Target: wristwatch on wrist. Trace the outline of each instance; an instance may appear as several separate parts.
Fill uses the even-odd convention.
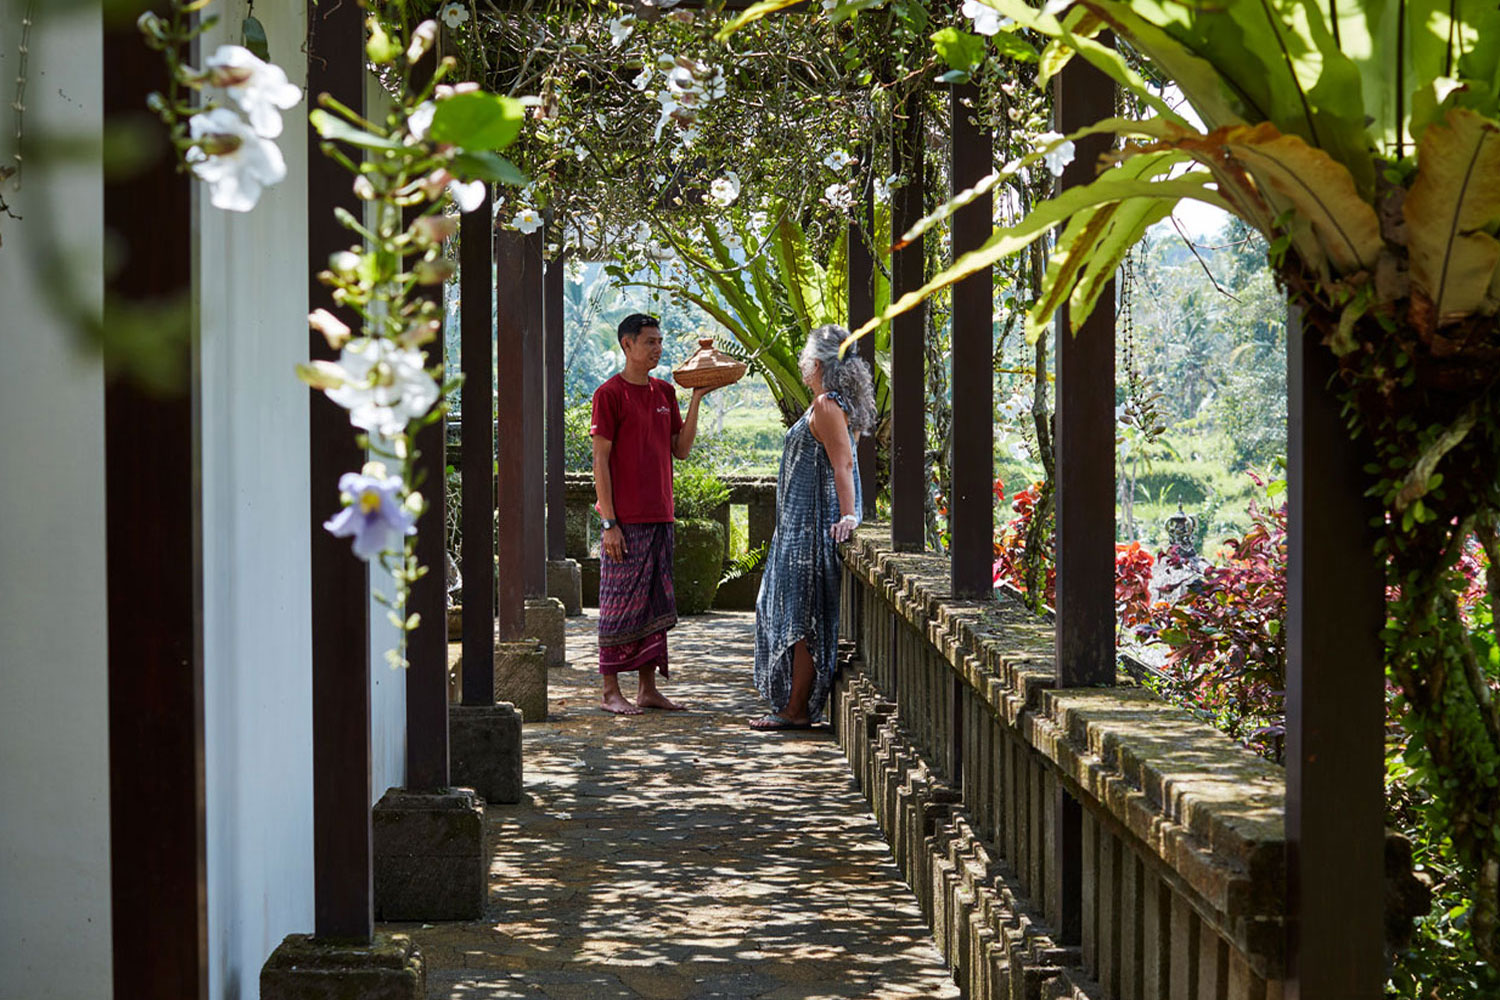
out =
[[[601,518],[601,531],[607,531],[613,528],[617,527],[617,521],[607,518]]]

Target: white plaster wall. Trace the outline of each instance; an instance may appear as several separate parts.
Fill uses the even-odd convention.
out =
[[[387,789],[405,785],[405,671],[391,668],[385,658],[385,651],[393,648],[399,639],[399,631],[388,621],[388,610],[372,598],[370,614],[371,628],[371,670],[372,692],[371,714],[372,790],[373,801],[378,801]],[[366,96],[367,117],[374,121],[382,121],[389,106],[388,98],[373,77],[367,75]],[[394,593],[394,581],[376,564],[371,564],[371,590],[388,596]]]
[[[197,303],[201,350],[206,770],[209,972],[211,997],[241,1000],[258,996],[258,977],[264,961],[287,934],[313,930],[313,804],[310,623],[308,389],[295,378],[294,366],[306,358],[308,261],[306,251],[306,102],[284,114],[284,131],[277,141],[286,160],[287,179],[265,192],[254,211],[242,215],[213,209],[202,186],[198,191]],[[254,11],[268,33],[271,58],[299,85],[305,79],[304,6],[299,0],[261,0]],[[205,53],[225,41],[237,41],[246,6],[243,0],[223,0],[215,5],[223,21],[204,42]]]
[[[96,357],[79,347],[40,294],[33,266],[48,238],[61,243],[74,274],[77,299],[96,311],[102,304],[102,178],[98,160],[27,171],[19,193],[6,184],[3,192],[23,221],[0,217],[0,454],[0,844],[0,998],[109,998],[112,994],[108,785],[108,731],[102,372]],[[46,129],[97,135],[102,122],[102,31],[97,10],[63,17],[38,4],[39,23],[31,35],[26,126],[31,135]],[[0,79],[11,89],[17,72],[19,4],[0,2]],[[7,99],[0,157],[9,164],[14,150]]]

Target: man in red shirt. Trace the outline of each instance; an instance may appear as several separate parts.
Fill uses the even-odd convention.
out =
[[[619,323],[618,338],[625,357],[625,370],[603,383],[594,393],[591,427],[594,481],[602,528],[599,632],[600,672],[603,678],[602,709],[619,714],[638,715],[646,708],[680,710],[656,688],[654,671],[668,676],[666,632],[677,622],[673,584],[673,532],[672,459],[686,460],[695,439],[700,401],[708,390],[694,388],[686,419],[679,412],[674,386],[648,374],[660,361],[663,341],[657,318],[634,313]],[[620,690],[618,674],[638,671],[638,697],[632,703]]]

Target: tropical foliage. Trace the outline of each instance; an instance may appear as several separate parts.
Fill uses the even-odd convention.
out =
[[[1388,673],[1400,692],[1395,709],[1411,737],[1412,774],[1433,794],[1427,817],[1439,825],[1444,849],[1475,887],[1467,934],[1475,957],[1493,966],[1500,956],[1500,675],[1482,656],[1478,624],[1460,613],[1458,563],[1473,540],[1497,556],[1500,346],[1500,273],[1500,152],[1496,76],[1500,16],[1492,9],[1451,4],[1371,2],[1330,7],[1288,3],[1201,5],[1149,0],[1078,0],[1058,16],[1016,0],[984,0],[1018,32],[1034,32],[1048,41],[1037,62],[1042,83],[1076,57],[1109,75],[1147,113],[1097,122],[1000,171],[996,177],[1027,167],[1062,142],[1106,132],[1124,140],[1090,184],[1066,190],[887,310],[884,320],[975,271],[1056,233],[1041,294],[1028,309],[1027,333],[1036,339],[1065,302],[1075,325],[1087,315],[1132,245],[1182,198],[1223,206],[1267,238],[1271,262],[1311,331],[1338,356],[1351,431],[1370,444],[1370,492],[1386,509],[1377,551],[1391,572],[1386,643]],[[1177,110],[1142,73],[1177,87],[1193,114]],[[937,223],[952,206],[925,219],[920,229]],[[1099,40],[1106,30],[1120,42],[1118,50]]]

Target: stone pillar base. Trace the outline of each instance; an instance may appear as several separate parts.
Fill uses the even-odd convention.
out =
[[[535,640],[528,639],[516,642],[497,642],[495,647],[494,694],[496,702],[508,702],[521,712],[524,722],[544,721],[547,716],[547,667],[545,647]]]
[[[581,569],[577,560],[569,558],[557,560],[549,560],[547,564],[547,596],[560,600],[563,603],[567,617],[582,615],[582,590]]]
[[[262,968],[260,976],[260,995],[263,1000],[344,1000],[349,997],[358,997],[362,1000],[425,1000],[425,972],[423,959],[408,935],[377,933],[370,944],[355,944],[321,941],[304,934],[290,935],[275,949]]]
[[[388,790],[372,810],[374,908],[377,921],[431,921],[476,919],[481,916],[487,888],[488,859],[484,847],[484,805],[470,788],[455,788],[444,792],[424,793],[395,788]]]
[[[528,636],[533,636],[546,647],[546,663],[549,668],[566,665],[565,608],[563,602],[556,597],[528,598],[525,602],[525,631]]]
[[[510,703],[487,706],[450,705],[449,736],[450,776],[454,784],[474,789],[488,804],[513,804],[520,801],[522,789],[522,717]]]

